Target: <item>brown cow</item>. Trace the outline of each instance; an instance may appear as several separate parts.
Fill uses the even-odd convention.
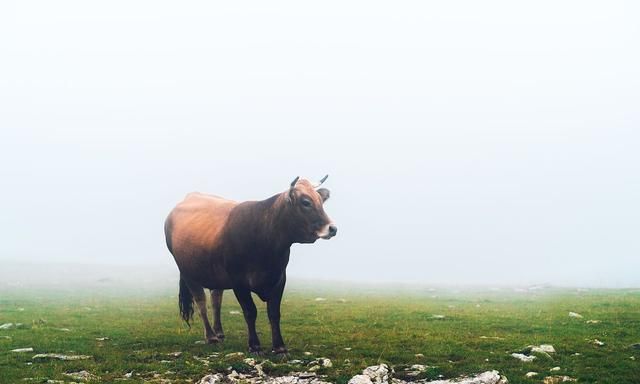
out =
[[[280,354],[287,352],[280,330],[280,305],[286,279],[286,267],[289,260],[290,248],[293,243],[313,243],[319,238],[328,239],[336,235],[337,229],[323,210],[323,204],[330,196],[329,190],[318,187],[327,179],[326,175],[317,185],[297,177],[286,191],[261,201],[249,201],[241,203],[215,196],[196,193],[191,193],[171,211],[165,223],[165,233],[167,245],[175,260],[180,271],[179,305],[182,318],[188,323],[193,314],[193,300],[197,303],[204,324],[205,338],[208,343],[214,343],[224,339],[220,318],[220,312],[223,290],[232,288],[243,311],[249,334],[249,351],[258,354],[262,351],[255,327],[257,312],[250,292],[256,293],[260,299],[267,302],[267,310],[272,332],[273,351]],[[204,287],[211,290],[214,319],[213,330],[208,320]]]

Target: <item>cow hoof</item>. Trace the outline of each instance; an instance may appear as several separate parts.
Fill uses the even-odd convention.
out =
[[[224,341],[225,337],[226,336],[222,333],[218,333],[217,335],[216,333],[216,337],[221,341]]]
[[[206,343],[209,344],[215,344],[222,341],[222,340],[215,336],[214,337],[210,337],[206,339]]]
[[[288,359],[288,351],[286,347],[282,346],[283,347],[279,347],[272,349],[272,353],[273,353],[281,357],[287,357]]]
[[[254,356],[257,357],[264,357],[264,353],[261,348],[262,347],[250,347],[249,349],[249,353]]]

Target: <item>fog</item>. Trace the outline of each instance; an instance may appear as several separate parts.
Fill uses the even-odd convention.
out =
[[[124,266],[121,272],[144,275],[158,269],[177,271],[164,242],[163,221],[172,207],[190,191],[208,192],[238,200],[263,199],[284,190],[297,175],[316,180],[329,173],[325,186],[333,193],[324,208],[340,228],[337,238],[293,247],[288,274],[297,279],[464,285],[540,284],[617,287],[640,286],[640,203],[640,70],[640,6],[635,2],[540,1],[527,3],[503,1],[365,2],[250,2],[246,3],[130,1],[91,2],[3,1],[0,12],[0,263],[108,265]]]

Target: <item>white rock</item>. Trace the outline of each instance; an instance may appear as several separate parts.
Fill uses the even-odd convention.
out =
[[[67,355],[51,353],[47,353],[49,354],[37,354],[32,357],[33,360],[42,359],[48,359],[69,360],[82,360],[91,359],[92,357],[93,356],[83,355]]]
[[[240,357],[244,357],[244,353],[242,352],[232,352],[234,353],[229,353],[225,355],[225,358],[231,358]]]
[[[318,297],[316,298],[315,299],[316,302],[326,301],[327,299],[322,297]]]
[[[111,339],[108,337],[99,337],[95,339],[98,341],[107,341]]]
[[[536,357],[537,356],[529,356],[519,353],[513,353],[510,355],[524,362],[529,362],[533,361]]]
[[[552,368],[548,371],[552,372],[556,372],[561,370],[561,367],[557,366]]]
[[[601,323],[601,320],[595,320],[591,319],[593,320],[587,320],[586,323],[589,324],[597,324]]]
[[[527,372],[525,375],[525,377],[529,378],[537,376],[539,374],[536,372]]]
[[[350,347],[345,347],[344,350],[346,351],[350,351],[353,349]]]
[[[444,319],[445,317],[445,315],[435,314],[434,314],[430,317],[433,319]]]
[[[532,352],[545,353],[556,353],[556,351],[553,345],[547,344],[542,344],[538,346],[528,346],[530,347]]]
[[[372,381],[370,377],[366,375],[356,375],[351,378],[348,382],[348,384],[372,384]]]
[[[235,310],[233,310],[229,312],[229,314],[234,315],[240,315],[241,313],[242,312]]]
[[[131,378],[133,374],[133,371],[131,371],[127,373],[123,376],[126,378]]]
[[[416,358],[424,358],[424,354],[420,353],[418,353],[414,355]]]
[[[306,356],[310,356],[313,354],[311,352],[305,351],[304,354]]]
[[[85,370],[84,370],[76,372],[64,373],[64,375],[69,377],[75,380],[85,381],[98,380],[99,378],[98,376],[94,375],[89,372]]]
[[[584,317],[580,314],[575,312],[569,312],[569,317],[578,318],[582,318]]]
[[[390,371],[389,367],[385,364],[381,364],[374,366],[369,366],[363,370],[362,374],[368,376],[374,384],[375,383],[380,384],[384,383],[388,383]]]
[[[21,327],[24,324],[20,323],[3,323],[5,324],[0,325],[0,330],[7,330]]]
[[[508,381],[506,377],[500,375],[498,371],[487,371],[480,374],[476,376],[468,377],[463,377],[458,379],[429,381],[428,384],[508,384]]]
[[[33,348],[31,347],[27,347],[29,348],[20,348],[11,350],[11,352],[17,353],[32,352],[33,352]]]
[[[604,346],[605,344],[605,343],[597,339],[595,339],[591,342],[595,345],[600,346]]]
[[[225,376],[219,373],[215,374],[211,374],[204,377],[197,383],[199,384],[215,384],[222,383],[225,378]]]

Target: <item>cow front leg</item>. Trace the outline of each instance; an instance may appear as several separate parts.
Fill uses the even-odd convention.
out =
[[[224,341],[225,336],[222,328],[221,321],[221,312],[222,298],[224,290],[220,289],[212,289],[211,292],[212,303],[214,320],[214,327],[213,325],[214,332],[217,338]]]
[[[268,315],[271,327],[272,339],[272,349],[273,353],[286,355],[288,351],[285,345],[281,334],[280,325],[280,306],[285,284],[285,279],[283,276],[281,283],[276,286],[272,292],[267,303],[267,307]]]
[[[247,325],[249,338],[248,342],[249,346],[249,352],[254,354],[261,355],[262,351],[260,343],[255,326],[257,314],[257,310],[254,302],[252,298],[250,290],[243,288],[234,289],[234,293],[243,311],[244,317]]]

